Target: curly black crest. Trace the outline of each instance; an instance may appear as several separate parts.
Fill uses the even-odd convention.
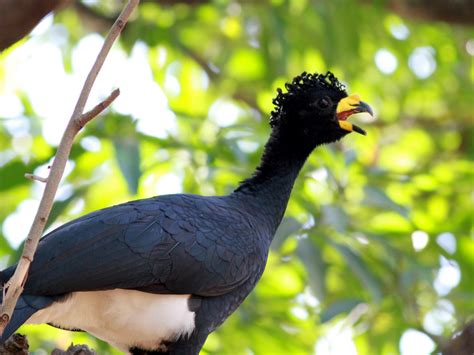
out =
[[[324,88],[335,90],[347,96],[345,89],[345,85],[340,82],[334,75],[334,74],[328,71],[326,74],[319,74],[315,73],[313,74],[304,72],[293,79],[291,83],[286,83],[284,87],[288,90],[284,94],[281,88],[277,89],[278,94],[272,101],[275,106],[275,110],[271,112],[270,122],[271,128],[278,124],[286,104],[303,93],[315,88],[319,89]]]

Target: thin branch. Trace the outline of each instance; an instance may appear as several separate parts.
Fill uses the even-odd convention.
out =
[[[120,94],[120,89],[116,88],[107,98],[97,105],[91,110],[86,113],[82,114],[80,118],[78,118],[78,124],[82,127],[86,125],[91,120],[96,117],[110,105]]]
[[[220,80],[221,78],[220,72],[218,68],[214,67],[210,64],[202,57],[197,53],[183,43],[175,36],[173,43],[186,55],[196,62],[201,68],[208,76],[210,80],[216,82]],[[255,99],[249,96],[239,92],[237,92],[232,95],[232,98],[238,101],[242,102],[251,108],[257,111],[260,115],[264,116],[267,114],[261,110],[257,103]]]
[[[38,176],[30,173],[25,173],[24,176],[26,178],[33,181],[37,181],[41,182],[46,183],[48,179],[43,177]]]
[[[4,286],[5,297],[0,308],[0,334],[2,334],[11,317],[17,301],[23,290],[27,277],[28,271],[51,210],[57,189],[65,168],[74,139],[84,124],[88,122],[95,117],[92,113],[97,114],[107,107],[119,93],[116,89],[105,101],[89,113],[83,115],[83,111],[94,82],[112,45],[124,27],[134,9],[138,4],[140,0],[129,0],[122,12],[115,22],[106,38],[94,64],[87,77],[74,110],[59,145],[45,188],[40,204],[27,238],[25,242],[22,254],[12,278],[7,282],[8,288]]]
[[[70,123],[82,114],[85,105],[93,84],[102,66],[109,51],[119,34],[120,34],[133,10],[139,2],[139,0],[129,0],[126,6],[115,22],[106,38],[106,39],[92,68],[87,77],[83,88],[73,113]]]
[[[219,72],[217,68],[213,68],[208,62],[197,53],[180,41],[175,37],[174,43],[181,51],[183,53],[189,57],[193,60],[205,71],[208,76],[212,81],[216,80],[219,76]]]

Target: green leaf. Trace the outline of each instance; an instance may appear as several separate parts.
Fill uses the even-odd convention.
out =
[[[62,201],[58,201],[54,202],[53,206],[50,213],[48,220],[45,227],[45,230],[49,228],[49,227],[70,205],[70,204],[85,193],[87,189],[87,187],[83,186],[83,187],[76,189],[72,195],[68,198]]]
[[[4,235],[0,231],[0,250],[2,255],[7,255],[13,253],[14,250],[8,242]]]
[[[324,308],[320,315],[320,323],[324,323],[329,321],[338,315],[342,313],[348,313],[359,304],[364,301],[357,299],[344,299],[335,302]]]
[[[352,250],[346,246],[330,241],[331,245],[342,254],[344,258],[347,262],[351,269],[354,273],[362,282],[371,294],[374,300],[378,303],[382,300],[382,292],[380,283],[370,269],[370,267],[363,261],[361,257]]]
[[[333,227],[337,232],[344,233],[347,229],[349,218],[344,210],[340,206],[336,205],[324,205],[322,208],[323,222]]]
[[[25,173],[32,173],[35,167],[44,163],[44,161],[34,161],[26,164],[18,160],[13,160],[0,168],[0,191],[7,190],[17,186],[26,184],[30,184],[32,182],[23,177]]]
[[[315,246],[309,238],[305,238],[298,241],[297,253],[305,265],[308,276],[308,283],[319,301],[324,301],[326,294],[326,287],[325,283],[326,269],[326,265],[322,257],[320,249]]]
[[[365,198],[363,202],[367,205],[379,208],[390,210],[396,212],[402,216],[407,219],[409,218],[408,214],[408,210],[404,207],[396,203],[382,190],[375,186],[371,186],[367,185],[364,186]]]
[[[115,150],[115,156],[118,162],[121,171],[127,183],[128,190],[132,194],[136,194],[138,190],[139,180],[141,175],[140,164],[140,160],[139,141],[134,137],[127,137],[127,139],[118,138],[114,138],[113,142]]]
[[[287,238],[302,228],[302,224],[295,219],[291,217],[284,217],[276,232],[273,240],[271,246],[274,251],[278,251],[281,247]]]

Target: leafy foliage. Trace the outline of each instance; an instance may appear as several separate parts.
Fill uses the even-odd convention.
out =
[[[320,148],[312,154],[298,180],[284,220],[274,242],[267,269],[259,285],[234,316],[207,340],[203,353],[233,353],[329,353],[345,343],[345,354],[356,348],[361,355],[399,352],[401,335],[409,328],[425,333],[439,346],[441,341],[474,315],[474,243],[472,236],[473,126],[474,107],[472,99],[474,30],[437,23],[410,23],[385,10],[383,1],[372,7],[354,0],[241,2],[222,0],[194,6],[161,6],[156,2],[144,2],[108,61],[95,96],[108,94],[110,86],[120,85],[123,93],[110,112],[87,127],[72,152],[69,173],[65,177],[51,221],[53,227],[91,211],[131,199],[182,191],[200,194],[227,194],[255,168],[269,131],[268,122],[276,89],[302,71],[323,73],[330,69],[347,85],[349,93],[357,92],[376,109],[376,122],[360,124],[369,132],[367,137],[350,135],[340,144]],[[96,25],[106,28],[120,7],[120,2],[96,1],[94,5],[84,2],[95,16],[67,7],[29,39],[0,55],[0,250],[2,266],[14,262],[41,188],[21,177],[26,172],[45,173],[57,140],[53,137],[72,108],[69,96],[74,96],[88,62],[96,55]],[[101,353],[116,351],[85,334],[71,334],[45,326],[26,326],[33,349],[65,348],[71,340],[90,344]]]

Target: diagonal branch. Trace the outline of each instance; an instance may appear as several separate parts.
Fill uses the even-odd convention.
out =
[[[3,286],[3,302],[0,308],[0,334],[2,334],[11,317],[18,299],[22,292],[25,285],[30,264],[33,260],[39,241],[44,229],[52,207],[55,195],[66,165],[74,139],[83,126],[106,108],[118,96],[119,91],[115,90],[106,100],[87,113],[83,114],[84,108],[94,82],[100,70],[111,47],[124,27],[134,9],[138,4],[140,0],[129,0],[127,4],[115,22],[106,38],[94,64],[87,77],[71,117],[62,138],[49,174],[41,201],[24,246],[22,254],[12,278]]]
[[[96,117],[103,111],[120,95],[120,91],[119,89],[115,89],[107,98],[97,105],[91,110],[77,118],[77,122],[79,126],[83,127],[84,126],[90,121],[94,118]]]

